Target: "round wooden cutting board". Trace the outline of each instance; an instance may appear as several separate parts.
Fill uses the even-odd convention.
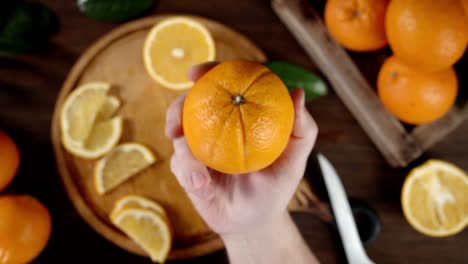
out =
[[[109,222],[108,216],[112,209],[115,201],[126,194],[139,194],[158,202],[166,209],[174,231],[174,243],[169,259],[186,258],[208,254],[223,247],[221,240],[204,223],[170,171],[169,162],[173,151],[171,142],[166,138],[164,132],[166,111],[171,102],[182,93],[164,88],[149,77],[143,65],[142,51],[145,38],[151,27],[168,16],[154,16],[129,23],[117,28],[100,39],[87,50],[75,64],[64,83],[55,108],[52,127],[52,140],[58,168],[66,190],[74,205],[83,218],[100,234],[117,245],[129,251],[142,255],[146,255],[140,248]],[[121,99],[122,105],[118,113],[124,118],[124,131],[120,142],[136,141],[149,146],[158,158],[157,162],[148,169],[132,178],[109,193],[101,196],[96,191],[93,184],[93,169],[95,162],[75,157],[64,150],[60,140],[61,136],[59,120],[62,105],[70,92],[80,85],[91,81],[102,81],[112,83],[112,93]],[[212,34],[216,44],[216,59],[220,61],[238,58],[262,62],[266,59],[263,52],[243,36],[223,25],[207,19],[196,17],[191,17],[205,25]]]

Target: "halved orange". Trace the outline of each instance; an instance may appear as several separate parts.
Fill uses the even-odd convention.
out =
[[[422,165],[412,170],[406,179],[403,188],[401,201],[404,214],[407,220],[413,228],[422,233],[430,236],[441,237],[453,235],[463,230],[468,224],[468,177],[466,173],[454,165],[444,161],[438,160],[430,160]]]
[[[180,90],[189,88],[193,85],[192,81],[188,79],[187,72],[193,65],[215,60],[215,45],[212,37],[209,31],[200,23],[191,18],[183,17],[173,17],[165,20],[157,24],[152,28],[147,37],[144,46],[143,55],[145,66],[150,76],[159,83],[164,86],[171,89]]]

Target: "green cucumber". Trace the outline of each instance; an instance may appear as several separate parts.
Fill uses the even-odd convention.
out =
[[[139,15],[150,8],[153,4],[153,0],[77,0],[77,3],[81,11],[87,16],[101,21],[118,22],[124,21],[135,17]]]
[[[328,89],[326,84],[320,77],[313,73],[308,71],[300,66],[295,65],[282,61],[271,61],[263,64],[268,68],[280,78],[284,83],[290,91],[291,91],[297,88],[302,88],[305,93],[306,100],[309,101],[319,97],[324,96],[328,93]]]

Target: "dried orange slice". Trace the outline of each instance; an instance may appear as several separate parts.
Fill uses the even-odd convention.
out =
[[[463,230],[468,224],[468,177],[466,173],[454,165],[440,160],[429,160],[428,162],[412,170],[406,179],[403,186],[401,202],[404,214],[407,220],[413,228],[422,233],[430,236],[441,237],[453,235]]]
[[[145,41],[143,54],[145,66],[150,76],[159,83],[168,88],[179,90],[190,88],[194,83],[188,79],[187,72],[194,65],[213,60],[215,59],[215,45],[212,37],[207,29],[200,23],[192,19],[184,17],[173,17],[165,20],[155,25],[149,33]]]

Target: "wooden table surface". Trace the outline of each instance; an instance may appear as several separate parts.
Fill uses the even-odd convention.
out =
[[[22,156],[19,174],[6,192],[31,194],[40,199],[51,211],[53,218],[53,232],[47,248],[33,263],[151,263],[147,259],[127,253],[98,235],[83,221],[73,207],[65,193],[56,170],[50,139],[51,117],[57,95],[68,72],[81,53],[92,43],[117,25],[95,21],[82,15],[75,5],[76,1],[44,0],[43,2],[55,10],[60,19],[60,32],[53,38],[49,50],[34,56],[0,56],[0,129],[4,129],[18,142]],[[380,236],[366,248],[368,253],[376,263],[468,263],[468,230],[452,237],[439,239],[429,238],[414,231],[404,219],[400,205],[400,194],[401,186],[408,169],[391,169],[338,98],[332,93],[308,105],[310,111],[318,123],[320,131],[315,151],[325,153],[336,167],[350,196],[364,199],[374,207],[380,216],[383,227]],[[155,14],[174,13],[185,13],[204,16],[221,22],[243,33],[264,50],[269,58],[287,60],[313,70],[315,66],[273,12],[268,0],[203,0],[161,0],[156,3],[151,13]],[[323,263],[344,263],[345,259],[333,230],[310,215],[294,213],[294,218],[308,244]],[[414,163],[418,164],[428,158],[439,158],[451,161],[468,171],[468,122],[466,122],[433,148],[423,157]],[[178,263],[228,263],[225,252],[221,251],[192,260],[173,262]],[[315,162],[311,162],[307,173],[315,178],[318,170]],[[319,194],[324,192],[322,187],[315,185]],[[358,55],[363,59],[367,55]]]

